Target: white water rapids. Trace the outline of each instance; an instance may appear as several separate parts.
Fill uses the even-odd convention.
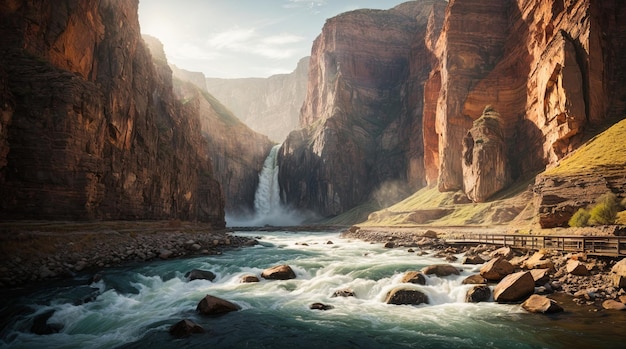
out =
[[[182,260],[162,261],[102,271],[103,281],[86,286],[87,274],[70,283],[38,287],[35,292],[22,292],[3,306],[3,313],[15,316],[0,333],[0,347],[7,348],[341,348],[557,348],[586,343],[608,348],[617,339],[558,327],[550,317],[525,313],[519,305],[503,305],[490,302],[471,304],[463,302],[469,286],[460,284],[464,278],[476,272],[480,266],[453,265],[463,270],[460,276],[428,277],[426,285],[401,284],[403,272],[442,262],[431,255],[419,256],[404,249],[385,249],[382,245],[341,239],[337,233],[248,232],[237,235],[259,236],[261,244],[212,256],[205,256]],[[207,293],[238,304],[242,310],[217,317],[204,317],[195,312],[196,305]],[[429,303],[417,306],[384,304],[388,291],[398,286],[419,289],[429,297]],[[241,277],[250,274],[259,276],[264,269],[279,264],[288,264],[295,270],[296,279],[282,281],[261,279],[259,283],[240,283]],[[168,332],[170,326],[185,317],[202,325],[209,332],[180,339],[172,338]],[[47,322],[60,328],[60,333],[37,335],[30,332],[35,316],[53,311]],[[194,268],[209,270],[218,275],[214,281],[201,280],[187,281],[183,274]],[[356,297],[332,297],[334,291],[351,288]],[[316,302],[332,305],[333,309],[325,311],[311,310],[309,305]],[[75,302],[86,292],[96,292],[96,297],[87,303]]]

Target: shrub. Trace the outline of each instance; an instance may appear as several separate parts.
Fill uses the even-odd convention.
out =
[[[568,222],[569,226],[572,227],[583,227],[587,225],[591,215],[590,214],[586,209],[582,208],[581,208],[576,212],[575,212]]]
[[[612,205],[606,202],[601,202],[596,205],[590,210],[590,217],[589,222],[593,225],[600,225],[613,224],[615,221],[617,213],[616,205]]]

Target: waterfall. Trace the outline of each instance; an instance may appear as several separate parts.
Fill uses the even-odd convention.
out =
[[[278,179],[279,168],[277,162],[277,154],[282,144],[276,144],[271,150],[264,163],[263,168],[259,176],[259,183],[255,195],[254,206],[257,217],[261,218],[270,216],[281,210],[280,197],[280,193]]]

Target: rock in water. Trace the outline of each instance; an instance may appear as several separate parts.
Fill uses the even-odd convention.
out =
[[[428,298],[425,294],[420,291],[412,289],[396,288],[389,292],[386,298],[385,303],[389,304],[402,305],[417,305],[421,304],[428,303]]]
[[[241,308],[239,306],[226,300],[210,295],[206,295],[199,303],[196,309],[200,314],[205,315],[221,315],[230,312],[237,311]]]
[[[487,284],[487,279],[478,274],[474,274],[469,276],[462,281],[462,284]]]
[[[460,274],[459,270],[455,267],[451,265],[447,264],[435,264],[437,265],[432,265],[422,268],[422,272],[427,275],[434,274],[439,277],[441,277],[451,275],[458,275]]]
[[[177,338],[183,338],[195,333],[203,333],[205,332],[204,328],[200,325],[192,321],[187,319],[183,319],[170,327],[169,332],[171,335]]]
[[[296,277],[295,273],[289,265],[278,265],[280,266],[275,266],[264,270],[261,276],[266,279],[279,280],[284,280],[297,278]]]
[[[317,302],[310,305],[309,308],[313,310],[329,310],[335,308],[331,305],[327,305],[322,303]]]
[[[523,308],[528,311],[534,313],[551,313],[562,312],[563,308],[555,301],[544,296],[534,294],[529,297],[522,305]]]
[[[480,275],[486,279],[492,281],[499,281],[507,275],[511,274],[514,270],[513,266],[506,260],[502,257],[498,257],[491,260],[483,266],[480,270]]]
[[[351,289],[343,289],[335,291],[331,297],[355,297],[355,294],[353,290]]]
[[[494,300],[497,302],[507,303],[508,302],[517,302],[522,300],[534,293],[535,282],[530,272],[520,272],[508,275],[497,284],[494,290]]]
[[[253,283],[258,282],[260,281],[258,277],[254,275],[244,275],[241,279],[241,283]]]
[[[615,300],[609,299],[610,300],[606,300],[602,303],[602,307],[605,309],[610,310],[624,310],[626,309],[626,305],[623,303],[619,302]]]
[[[416,284],[425,285],[426,281],[425,276],[421,273],[417,271],[407,271],[404,275],[401,281],[403,283],[412,283]]]
[[[216,276],[213,272],[205,270],[198,269],[194,269],[184,275],[189,279],[189,281],[200,279],[201,280],[206,280],[213,281],[216,277]]]
[[[469,264],[474,265],[481,264],[485,263],[485,260],[479,256],[477,255],[475,256],[465,256],[463,259],[462,264]]]
[[[502,128],[499,114],[489,106],[484,109],[482,116],[475,121],[463,140],[462,165],[464,191],[473,202],[485,202],[488,198],[508,185],[511,180],[507,157],[507,146]]]
[[[465,301],[470,303],[474,303],[488,301],[491,296],[491,289],[486,285],[478,285],[475,286],[467,292]]]

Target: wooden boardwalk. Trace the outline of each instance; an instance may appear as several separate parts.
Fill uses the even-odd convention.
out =
[[[446,240],[449,243],[461,243],[466,244],[471,243],[500,245],[515,248],[535,250],[544,249],[561,251],[566,252],[583,252],[589,255],[602,256],[626,256],[626,236],[563,236],[541,235],[489,234],[475,234],[465,238]]]

